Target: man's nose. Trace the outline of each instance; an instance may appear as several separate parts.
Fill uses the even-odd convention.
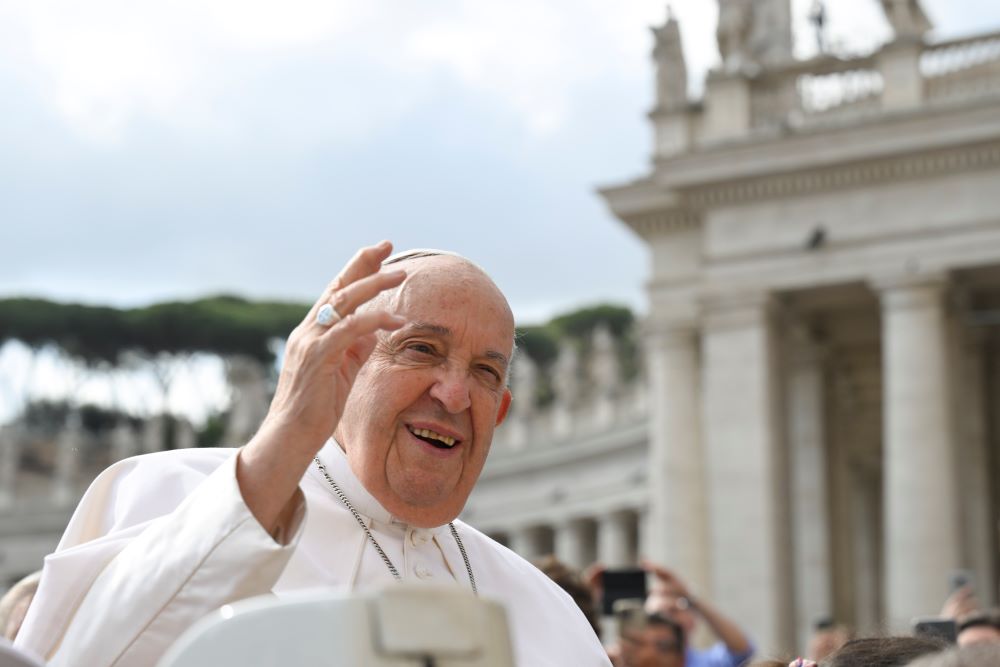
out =
[[[430,392],[431,397],[437,401],[450,413],[456,414],[467,410],[471,404],[471,398],[468,383],[470,379],[468,374],[458,369],[452,368],[442,368],[440,373]]]

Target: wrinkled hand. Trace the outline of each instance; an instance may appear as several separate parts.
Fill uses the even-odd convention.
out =
[[[965,585],[954,591],[946,600],[942,608],[940,616],[958,621],[971,614],[979,611],[979,603],[971,586]]]
[[[374,349],[377,330],[397,330],[405,323],[402,318],[379,308],[356,311],[385,290],[398,286],[406,278],[403,270],[380,272],[381,264],[391,253],[392,247],[388,240],[376,245],[359,250],[323,293],[300,324],[292,332],[287,343],[283,365],[274,397],[264,424],[281,431],[294,433],[300,443],[306,442],[317,452],[333,433],[343,413],[346,400],[360,369]],[[328,302],[343,319],[327,327],[316,322],[316,314]]]
[[[672,571],[662,566],[647,560],[642,560],[639,565],[649,573],[653,574],[657,581],[659,588],[666,594],[675,597],[681,597],[691,599],[691,595],[688,588],[681,578]]]

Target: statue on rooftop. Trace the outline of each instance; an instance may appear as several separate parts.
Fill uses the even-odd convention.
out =
[[[652,29],[655,41],[653,57],[656,64],[657,78],[656,101],[658,110],[671,111],[683,110],[687,103],[687,71],[678,22],[673,14],[672,9],[668,6],[668,15],[666,23],[661,27]]]
[[[881,0],[882,8],[888,21],[894,32],[896,38],[923,37],[933,26],[918,0]]]
[[[792,48],[791,5],[790,0],[719,0],[719,13],[717,37],[724,70],[728,72],[748,72],[763,68],[775,67],[790,61],[793,57]]]
[[[740,70],[749,62],[748,41],[750,32],[752,13],[751,0],[719,0],[718,24],[716,36],[724,70],[728,72],[735,72]]]

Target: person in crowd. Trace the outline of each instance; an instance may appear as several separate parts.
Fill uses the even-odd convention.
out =
[[[1000,609],[986,610],[982,609],[972,586],[966,583],[953,591],[944,602],[940,614],[942,618],[952,619],[956,626],[957,644],[964,645],[986,641],[1000,641]]]
[[[628,623],[622,624],[620,640],[620,664],[624,667],[686,667],[685,633],[680,624],[659,614],[654,613],[646,615],[643,623],[635,625]]]
[[[964,616],[961,621],[957,622],[957,645],[962,646],[986,642],[995,643],[1000,643],[1000,610],[994,609],[987,611],[977,612]]]
[[[980,604],[973,588],[970,584],[966,583],[959,586],[948,596],[943,604],[940,614],[941,617],[953,619],[958,622],[966,616],[980,611]]]
[[[809,640],[806,655],[811,661],[819,662],[843,646],[850,638],[850,632],[845,626],[837,624],[830,619],[821,619],[816,625],[813,633]]]
[[[754,646],[745,632],[707,599],[695,596],[678,575],[665,567],[644,560],[641,566],[653,575],[655,582],[645,604],[645,610],[652,614],[659,614],[676,622],[681,626],[686,637],[691,637],[699,619],[703,619],[717,639],[716,643],[704,650],[686,646],[686,666],[691,667],[738,667],[748,662],[754,653]]]
[[[544,557],[537,563],[537,567],[569,595],[580,609],[598,637],[600,637],[601,631],[598,611],[590,589],[582,579],[580,573],[559,560],[553,554]]]
[[[914,660],[922,656],[936,653],[948,647],[942,640],[925,637],[903,636],[887,636],[852,639],[820,663],[822,667],[904,667]]]
[[[13,641],[18,634],[30,604],[37,590],[42,571],[37,571],[24,577],[6,592],[0,600],[0,635],[9,640]]]
[[[468,259],[443,251],[413,251],[390,258],[391,245],[387,242],[360,250],[328,287],[289,337],[274,398],[259,431],[241,449],[175,449],[118,462],[97,478],[81,501],[54,555],[47,556],[39,588],[16,642],[46,659],[51,666],[126,667],[153,665],[186,628],[213,609],[248,596],[323,587],[342,592],[370,590],[404,580],[446,583],[500,601],[507,609],[516,661],[521,665],[590,667],[609,664],[606,653],[572,598],[529,563],[457,519],[486,461],[495,427],[503,421],[512,398],[506,382],[514,347],[514,320],[506,298],[485,272]]]
[[[906,667],[1000,667],[1000,643],[992,642],[980,642],[975,644],[953,647],[938,653],[928,654],[909,663]]]

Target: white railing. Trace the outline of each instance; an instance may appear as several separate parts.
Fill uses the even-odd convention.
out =
[[[806,74],[800,76],[797,83],[802,111],[805,117],[817,116],[826,119],[835,116],[854,116],[879,110],[884,83],[881,73],[872,69],[852,69],[844,71],[820,75]]]
[[[616,426],[632,423],[647,416],[648,407],[648,394],[645,382],[640,377],[622,387],[621,392],[615,397],[588,396],[571,408],[552,404],[537,409],[533,413],[525,414],[513,410],[504,424],[496,432],[492,455],[499,458],[520,452],[566,446],[571,446],[574,441],[584,436],[591,436],[614,430]]]
[[[920,70],[925,80],[925,98],[928,103],[955,101],[1000,94],[1000,32],[987,34],[930,45],[923,53],[920,60]]]
[[[766,76],[754,81],[751,93],[751,125],[758,129],[785,124],[797,126],[852,119],[878,111],[884,86],[882,76],[872,55],[846,59],[826,56],[791,64],[781,70],[768,72]]]

